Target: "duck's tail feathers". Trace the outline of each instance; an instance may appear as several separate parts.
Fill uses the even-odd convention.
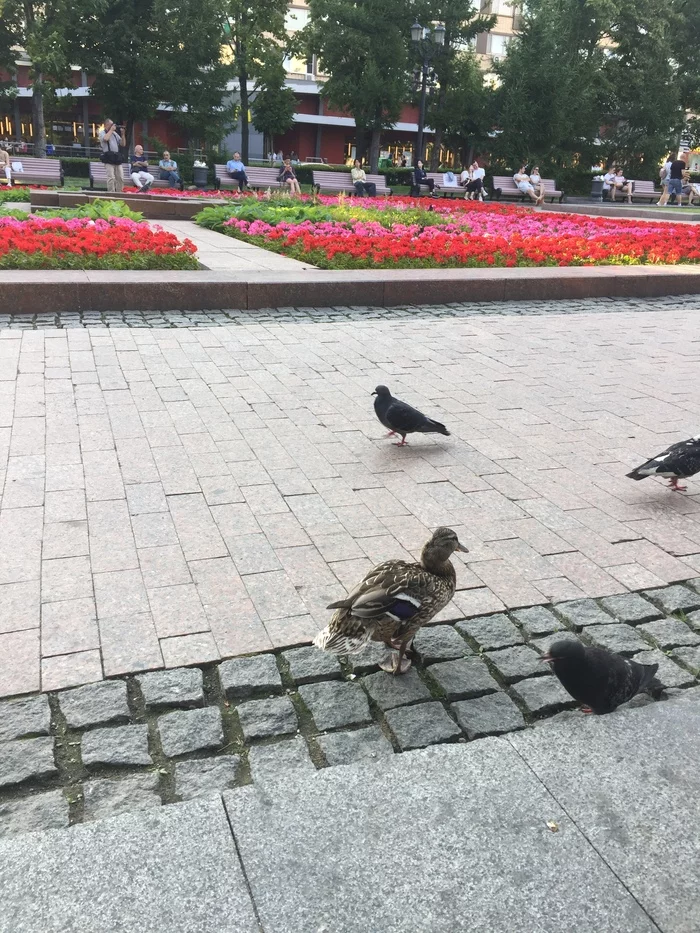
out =
[[[370,639],[372,632],[365,630],[352,635],[326,627],[326,628],[317,634],[313,641],[313,645],[321,650],[338,655],[347,655],[359,653],[366,645]]]

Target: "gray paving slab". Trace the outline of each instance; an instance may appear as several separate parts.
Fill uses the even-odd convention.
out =
[[[284,783],[259,789],[253,785],[223,795],[263,928],[268,933],[484,933],[566,933],[585,930],[600,933],[658,933],[654,925],[515,751],[501,740],[487,739],[472,744],[445,746],[324,770],[312,776],[287,772]],[[558,824],[557,833],[547,828],[548,820]]]
[[[93,824],[0,840],[0,873],[3,883],[0,933],[195,933],[260,933],[220,799],[191,801],[158,810],[120,816]]]
[[[511,735],[507,739],[564,808],[629,891],[665,933],[696,933],[700,926],[700,891],[697,880],[700,869],[700,838],[697,829],[700,824],[700,704],[695,697],[686,699],[681,695],[672,700],[578,721],[575,727],[567,723],[543,725],[539,730]]]

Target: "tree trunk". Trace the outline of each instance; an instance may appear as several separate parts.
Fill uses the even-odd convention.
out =
[[[243,163],[247,165],[249,157],[249,98],[247,86],[248,76],[245,70],[241,69],[238,76],[239,82],[240,112],[241,140],[241,158]]]
[[[430,170],[434,172],[438,170],[440,161],[440,151],[442,144],[444,133],[443,128],[436,128],[433,139],[433,146],[430,163]],[[437,113],[442,113],[445,107],[447,88],[445,84],[441,83],[438,92]]]
[[[356,128],[356,152],[355,156],[362,164],[367,150],[367,131],[364,127],[358,126]]]
[[[33,91],[32,102],[32,118],[34,138],[34,156],[40,158],[46,157],[46,140],[44,111],[43,90],[42,84],[43,76],[42,71],[36,71],[34,77],[32,91]]]
[[[381,128],[375,127],[372,131],[370,143],[369,160],[370,173],[375,174],[378,172],[378,167],[381,138]]]

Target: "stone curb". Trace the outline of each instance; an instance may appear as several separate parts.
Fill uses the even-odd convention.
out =
[[[51,307],[54,313],[122,311],[137,308],[156,311],[230,309],[256,310],[277,307],[317,307],[359,305],[389,307],[411,304],[442,304],[455,302],[558,300],[600,297],[651,297],[700,293],[700,267],[692,265],[670,266],[613,266],[480,269],[327,271],[315,269],[292,273],[275,272],[250,274],[201,271],[1,271],[0,286],[5,303],[16,314],[34,314],[38,308]]]
[[[700,673],[700,577],[685,584],[596,600],[583,599],[521,609],[423,628],[416,640],[417,661],[411,674],[396,679],[377,670],[384,650],[374,646],[352,659],[337,659],[306,648],[291,648],[196,667],[134,675],[52,693],[0,702],[0,836],[74,823],[219,792],[232,787],[279,778],[291,768],[309,770],[450,742],[464,742],[534,726],[557,716],[576,716],[575,704],[539,660],[554,640],[565,636],[604,645],[640,661],[660,663],[658,679],[665,692],[658,699],[698,685]],[[654,700],[641,695],[632,704],[643,705]]]

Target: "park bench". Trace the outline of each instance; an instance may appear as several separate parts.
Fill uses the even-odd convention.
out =
[[[270,167],[246,167],[245,171],[250,187],[254,189],[273,187],[280,187],[282,183],[277,179],[282,168]],[[239,186],[238,181],[230,177],[224,164],[215,164],[215,182],[218,189],[238,190]]]
[[[351,176],[348,172],[318,171],[312,171],[313,186],[320,192],[322,190],[334,192],[346,192],[354,195],[354,187]],[[392,191],[386,184],[385,175],[365,173],[367,181],[376,185],[377,195],[391,195]]]
[[[650,203],[657,201],[661,197],[661,193],[655,189],[654,182],[650,180],[632,180],[632,200],[638,199],[646,201]]]
[[[107,180],[106,165],[100,161],[90,161],[89,166],[90,189],[107,186]],[[149,166],[148,170],[154,177],[153,188],[171,188],[172,186],[167,180],[161,180],[158,176],[160,170],[157,167],[153,168]],[[130,170],[130,164],[124,163],[122,167],[125,185],[131,186],[132,182]]]
[[[9,164],[22,163],[23,172],[16,172],[13,168],[12,173],[13,183],[28,185],[63,186],[63,173],[59,159],[39,158],[20,155],[11,155]]]
[[[519,199],[523,201],[531,201],[529,197],[519,190],[516,184],[511,176],[493,176],[492,185],[493,194],[496,199],[507,198]],[[545,190],[545,200],[549,199],[552,203],[557,200],[561,203],[564,196],[564,192],[557,189],[555,179],[542,178]]]

